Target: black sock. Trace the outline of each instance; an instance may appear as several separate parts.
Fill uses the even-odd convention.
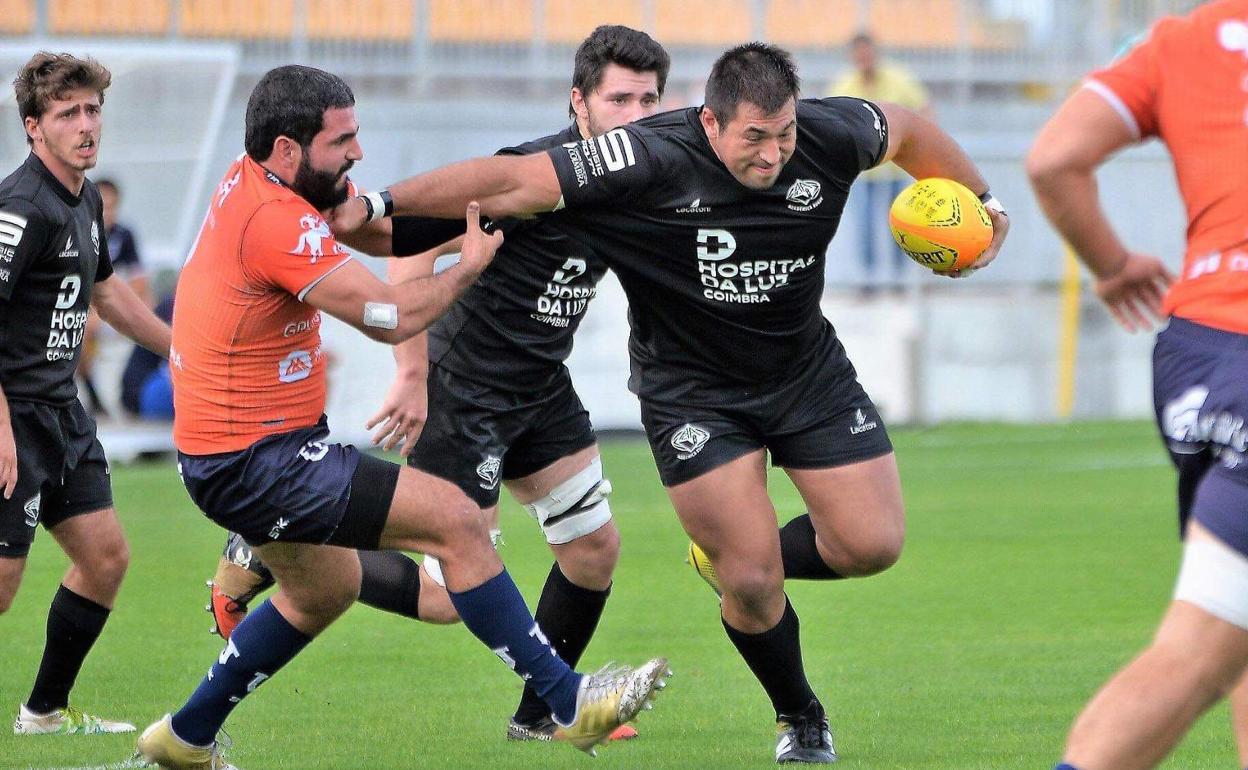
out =
[[[83,662],[103,628],[110,614],[109,609],[68,589],[62,584],[53,598],[48,615],[45,647],[39,671],[26,706],[31,712],[44,714],[67,706],[69,693],[75,681]]]
[[[785,579],[835,580],[844,578],[829,567],[819,554],[816,543],[816,534],[808,512],[793,519],[780,529],[781,552]]]
[[[359,601],[369,606],[419,620],[418,609],[420,587],[419,564],[404,553],[396,551],[359,551],[362,570],[362,577]]]
[[[575,667],[593,635],[603,612],[610,590],[598,591],[580,587],[568,580],[557,563],[552,566],[533,617],[555,650],[570,666]],[[523,724],[530,724],[550,715],[550,709],[527,683],[514,719]]]
[[[723,622],[727,635],[761,684],[771,700],[777,715],[799,713],[817,699],[805,675],[801,652],[798,617],[786,597],[786,608],[778,624],[771,629],[758,634],[743,633]]]

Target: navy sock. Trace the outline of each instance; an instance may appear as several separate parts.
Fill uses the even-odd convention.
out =
[[[545,633],[557,653],[571,666],[575,666],[588,645],[602,615],[610,590],[597,591],[576,585],[565,576],[556,561],[549,573],[535,612],[535,620]],[[520,724],[530,724],[549,715],[549,710],[531,686],[527,683],[514,717]]]
[[[311,638],[294,627],[277,611],[270,600],[266,600],[240,623],[204,679],[181,710],[173,715],[171,725],[175,734],[188,743],[201,746],[210,744],[232,710],[241,700],[293,658],[310,642]]]
[[[1074,766],[1066,763],[1062,763],[1055,767],[1054,770],[1079,770]]]
[[[570,724],[576,716],[576,697],[581,678],[555,652],[535,622],[506,569],[479,586],[463,592],[449,592],[450,598],[465,626],[526,681],[550,708],[555,719],[562,724]]]
[[[37,714],[44,714],[68,706],[68,696],[85,658],[100,634],[110,614],[109,609],[60,585],[51,604],[47,621],[45,646],[40,667],[31,693],[26,703],[28,709]]]
[[[816,534],[808,512],[793,519],[780,529],[781,552],[785,579],[835,580],[844,578],[831,569],[823,560],[818,551],[816,543]]]

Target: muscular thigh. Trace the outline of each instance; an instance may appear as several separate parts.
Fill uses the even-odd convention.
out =
[[[865,539],[885,538],[900,541],[904,533],[904,508],[898,471],[894,455],[890,453],[879,457],[829,468],[801,469],[785,468],[807,507],[815,527],[823,539],[859,542]]]
[[[735,566],[779,564],[779,542],[775,510],[767,493],[766,482],[766,457],[763,451],[757,450],[720,466],[691,480],[668,487],[667,491],[679,518],[688,535],[707,552],[723,576]]]

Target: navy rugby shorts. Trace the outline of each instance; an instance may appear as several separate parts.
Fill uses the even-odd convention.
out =
[[[1164,443],[1178,472],[1178,493],[1180,533],[1192,517],[1237,551],[1248,554],[1248,385],[1248,336],[1219,330],[1174,317],[1157,338],[1153,356],[1155,418]]]
[[[194,503],[215,523],[242,536],[252,546],[276,541],[335,545],[375,551],[389,513],[400,469],[397,465],[360,452],[354,446],[325,442],[329,432],[324,416],[316,425],[266,437],[241,451],[195,456],[179,453],[179,473]]]

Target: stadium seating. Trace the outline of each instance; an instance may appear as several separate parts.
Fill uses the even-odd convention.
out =
[[[533,3],[528,0],[429,0],[428,36],[431,42],[528,44],[533,38],[534,16]]]
[[[245,40],[266,39],[285,39],[291,37],[294,27],[294,0],[267,0],[259,3],[248,0],[179,0],[180,6],[179,22],[181,34],[189,37],[208,38],[236,38]]]
[[[596,0],[403,0],[45,0],[48,32],[55,35],[150,36],[286,41],[304,34],[309,40],[391,43],[413,42],[423,27],[430,42],[442,44],[506,45],[576,44],[597,24],[618,23],[649,30],[667,46],[716,48],[759,37],[793,48],[842,47],[860,27],[860,0]],[[875,0],[867,5],[866,25],[885,47],[916,49],[952,49],[964,41],[976,49],[1009,49],[1023,44],[1026,30],[1020,21],[986,19],[968,12],[965,32],[960,30],[959,0]],[[37,26],[39,0],[0,0],[0,34],[32,34]]]
[[[792,48],[841,46],[858,31],[857,18],[858,3],[854,0],[772,0],[768,3],[764,23],[765,37],[768,41]]]
[[[590,3],[579,0],[545,0],[545,37],[548,42],[577,45],[599,24],[621,24],[636,28],[644,28],[648,25],[641,0],[600,0]]]
[[[34,0],[0,0],[0,34],[7,35],[24,35],[32,32],[35,25],[36,12]]]
[[[751,23],[750,3],[746,0],[655,0],[653,36],[667,46],[698,45],[717,47],[752,39],[758,36]]]
[[[305,0],[307,7],[307,34],[313,40],[341,40],[409,42],[415,34],[413,4],[409,2],[396,2],[384,0]]]
[[[170,22],[170,6],[168,0],[51,0],[48,4],[48,32],[58,35],[105,35],[156,36],[168,34]]]

